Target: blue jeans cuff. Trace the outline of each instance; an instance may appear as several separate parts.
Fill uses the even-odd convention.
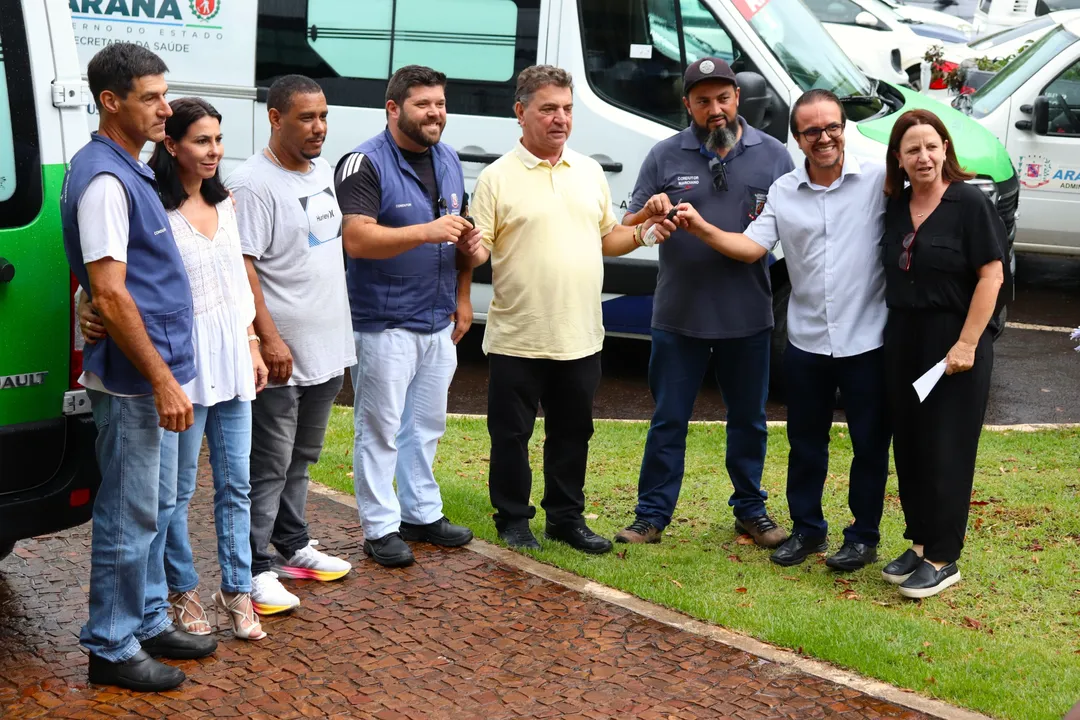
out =
[[[116,652],[92,652],[92,654],[109,662],[114,663],[121,663],[130,659],[136,655],[141,648],[139,642],[133,638],[129,643],[125,645],[122,651]]]
[[[166,615],[157,625],[148,632],[144,634],[136,635],[136,639],[141,643],[151,639],[167,631],[172,625],[171,619]]]

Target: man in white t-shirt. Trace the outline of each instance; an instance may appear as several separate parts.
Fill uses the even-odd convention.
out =
[[[278,576],[326,581],[342,577],[352,568],[349,563],[316,550],[304,519],[310,466],[319,459],[334,399],[342,387],[344,368],[355,364],[341,237],[341,213],[335,194],[332,167],[320,156],[327,129],[327,102],[318,84],[305,76],[289,75],[279,79],[270,87],[267,102],[271,133],[268,145],[236,169],[226,181],[236,200],[241,242],[256,303],[255,329],[269,373],[269,384],[252,404],[251,494],[252,598],[256,611],[264,615],[291,610],[300,600],[281,585]],[[276,559],[267,546],[272,543],[282,557]]]

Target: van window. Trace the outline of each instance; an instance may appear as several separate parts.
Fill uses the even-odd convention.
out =
[[[1012,28],[1008,28],[982,37],[969,43],[969,47],[979,50],[989,49],[1014,40],[1022,38],[1041,29],[1053,27],[1056,23],[1050,16],[1043,16]]]
[[[256,83],[267,88],[279,76],[291,73],[306,74],[322,86],[330,104],[383,109],[387,79],[400,67],[411,64],[427,65],[447,75],[447,107],[455,113],[495,116],[513,116],[513,91],[519,71],[537,62],[540,0],[366,0],[363,12],[356,12],[352,0],[259,0],[256,64]]]
[[[1080,62],[1079,60],[1046,87],[1042,94],[1049,98],[1049,133],[1058,136],[1064,135],[1080,137]]]
[[[40,212],[42,200],[40,156],[27,43],[21,7],[17,4],[0,15],[0,228],[18,227],[27,224]]]
[[[1063,26],[1058,26],[1045,35],[1030,48],[1008,64],[994,76],[973,95],[960,97],[970,98],[970,113],[976,119],[984,117],[995,110],[1051,60],[1079,39]]]
[[[681,18],[676,18],[676,0],[581,0],[580,7],[587,77],[593,90],[613,104],[678,129],[687,127],[687,115],[682,102],[682,78],[685,66],[708,55],[729,61],[735,73],[754,69],[716,18],[699,0],[680,0]],[[678,32],[680,23],[683,31],[682,44]]]

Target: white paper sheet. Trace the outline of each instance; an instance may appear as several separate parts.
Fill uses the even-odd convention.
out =
[[[653,45],[649,44],[630,44],[630,58],[639,59],[651,59],[653,55]]]
[[[946,371],[946,359],[942,359],[941,361],[933,366],[914,382],[913,386],[919,397],[920,402],[922,403]]]

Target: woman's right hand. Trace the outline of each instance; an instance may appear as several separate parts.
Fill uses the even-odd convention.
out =
[[[77,313],[83,338],[89,344],[94,344],[108,336],[107,331],[100,316],[85,291],[80,291]]]

